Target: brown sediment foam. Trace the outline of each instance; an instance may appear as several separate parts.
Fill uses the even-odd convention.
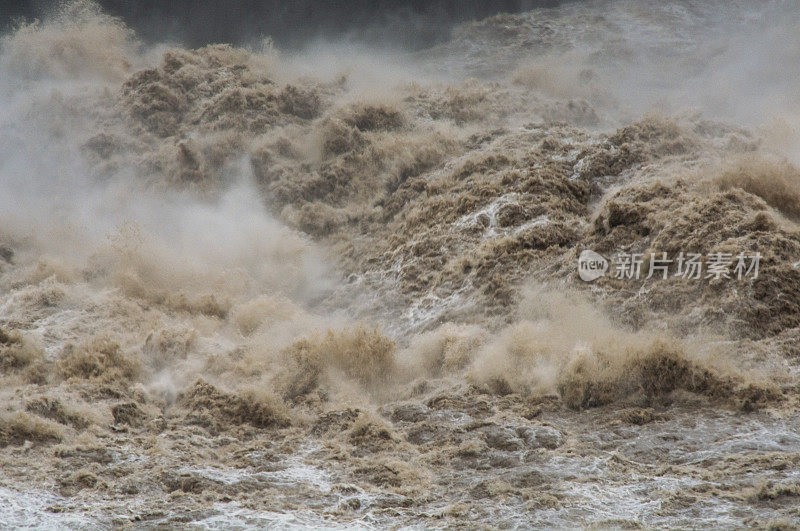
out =
[[[734,188],[740,188],[761,198],[768,204],[786,216],[796,221],[800,220],[800,170],[786,160],[773,160],[749,156],[731,162],[714,181],[723,190]]]
[[[28,412],[53,420],[61,424],[69,425],[78,430],[82,430],[88,427],[91,423],[91,419],[86,416],[84,412],[64,404],[59,398],[55,397],[42,396],[28,402],[25,407]]]
[[[5,370],[10,369],[19,369],[27,367],[42,359],[42,351],[29,341],[25,340],[19,331],[6,332],[5,330],[0,329],[0,368]]]
[[[239,395],[227,394],[203,380],[199,380],[179,397],[178,403],[189,411],[187,421],[194,424],[198,424],[207,428],[212,431],[217,432],[232,424],[248,423],[256,427],[263,427],[284,426],[288,424],[288,419],[283,405],[278,398],[265,391],[246,391]]]
[[[395,346],[393,341],[374,330],[357,327],[351,330],[329,331],[322,337],[299,340],[286,349],[282,355],[283,362],[274,383],[284,397],[291,399],[313,392],[329,378],[336,378],[338,372],[346,378],[354,380],[368,389],[378,393],[392,377],[395,365],[394,356]]]
[[[498,86],[472,81],[442,92],[412,86],[410,96],[398,103],[342,104],[335,100],[343,88],[309,81],[304,87],[276,83],[267,58],[221,44],[197,50],[173,50],[165,53],[159,66],[133,74],[124,84],[119,103],[130,121],[121,128],[137,141],[110,149],[119,137],[104,133],[83,146],[103,160],[112,154],[150,160],[154,172],[174,175],[173,185],[185,186],[200,182],[219,187],[223,162],[236,153],[251,153],[256,177],[268,205],[299,229],[344,251],[341,266],[363,276],[378,271],[394,283],[372,286],[380,291],[395,288],[409,300],[432,299],[429,307],[419,308],[436,316],[421,329],[449,319],[488,323],[490,331],[509,322],[518,301],[518,286],[534,269],[558,271],[573,261],[572,249],[592,246],[602,253],[647,243],[671,253],[679,246],[717,245],[723,237],[779,230],[762,214],[768,207],[747,192],[732,190],[709,197],[683,181],[655,184],[636,176],[647,166],[681,164],[707,156],[724,156],[729,148],[716,142],[739,131],[651,115],[606,137],[563,123],[529,123],[520,131],[496,129],[486,137],[464,136],[429,120],[453,119],[457,122],[489,122],[512,111],[516,96]],[[297,341],[283,352],[284,365],[272,383],[289,399],[309,393],[335,370],[370,391],[378,389],[396,373],[393,343],[374,332],[359,330]],[[249,336],[273,313],[243,317],[252,311],[218,294],[195,295],[152,285],[151,276],[136,270],[121,272],[116,280],[127,295],[166,309],[227,321],[233,317],[241,331]],[[138,373],[134,362],[110,345],[67,349],[57,365],[63,378],[133,379]],[[468,354],[440,354],[431,355],[424,371],[436,375],[468,367]],[[642,305],[609,278],[599,282],[608,301]],[[313,131],[319,131],[321,159],[306,156],[302,144]],[[477,115],[450,116],[449,112],[474,99]],[[459,290],[466,303],[461,309],[442,303]],[[171,152],[158,148],[152,136],[170,138]],[[680,204],[690,220],[666,218]],[[267,141],[259,135],[268,131],[285,135],[281,142]],[[785,321],[775,331],[792,324],[792,312],[782,312]],[[610,197],[600,198],[610,186],[620,187]],[[670,285],[664,282],[664,300],[671,297]],[[653,302],[660,294],[660,283],[650,296]],[[628,324],[641,325],[633,311]],[[623,390],[636,382],[616,385]],[[126,247],[123,258],[133,258]],[[730,304],[741,302],[738,293]]]
[[[565,403],[571,408],[593,407],[627,399],[637,393],[642,393],[648,404],[658,404],[668,395],[677,390],[685,390],[719,400],[730,402],[744,410],[750,410],[780,399],[779,390],[771,385],[746,383],[740,377],[724,376],[689,360],[672,346],[662,342],[656,342],[643,352],[635,354],[616,366],[581,366],[581,361],[569,367],[559,380],[558,391]]]
[[[797,289],[800,272],[794,265],[800,256],[800,233],[795,225],[777,222],[777,216],[761,198],[736,186],[722,191],[699,189],[683,179],[669,183],[657,182],[627,186],[607,199],[595,220],[593,233],[585,240],[585,247],[609,255],[623,250],[642,253],[646,258],[651,253],[666,253],[674,259],[681,252],[707,255],[716,252],[753,255],[761,254],[758,277],[714,284],[705,280],[692,283],[674,278],[635,282],[626,287],[625,282],[607,278],[597,284],[609,288],[609,300],[626,311],[619,316],[636,327],[660,310],[678,326],[684,328],[700,325],[717,328],[728,334],[757,338],[770,337],[800,325],[800,300]],[[649,287],[646,298],[631,295],[645,283]]]
[[[57,372],[63,379],[85,379],[106,382],[118,382],[131,383],[141,372],[141,361],[131,355],[124,352],[118,343],[108,337],[100,336],[87,340],[81,344],[76,345],[70,344],[66,346],[57,363]]]
[[[754,378],[739,370],[725,352],[692,352],[702,348],[708,348],[709,338],[686,342],[659,332],[632,332],[621,327],[594,309],[580,297],[535,290],[529,297],[521,317],[533,320],[524,320],[500,332],[496,338],[472,352],[468,378],[492,392],[501,394],[546,395],[557,392],[564,404],[572,408],[594,407],[611,403],[641,402],[652,405],[668,402],[670,394],[678,390],[685,390],[744,409],[752,409],[782,399],[779,387],[762,379]]]
[[[35,443],[49,443],[61,441],[64,436],[63,430],[55,422],[23,412],[7,413],[0,415],[0,447],[11,445],[21,445],[28,441]]]

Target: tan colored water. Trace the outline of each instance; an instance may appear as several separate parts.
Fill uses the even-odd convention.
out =
[[[55,527],[184,525],[202,527],[283,526],[687,527],[798,526],[800,418],[796,415],[800,316],[800,174],[795,93],[800,51],[797,12],[789,2],[685,2],[591,2],[492,18],[460,27],[448,43],[411,55],[332,43],[291,54],[270,48],[144,46],[124,26],[87,2],[70,3],[59,16],[3,35],[0,62],[0,408],[0,525]],[[600,253],[761,253],[759,274],[717,281],[670,278],[579,280],[576,261],[587,248]]]

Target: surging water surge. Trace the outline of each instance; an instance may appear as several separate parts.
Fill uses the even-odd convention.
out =
[[[220,528],[240,526],[451,526],[474,522],[497,526],[669,526],[798,524],[800,439],[797,397],[800,313],[800,139],[795,101],[800,19],[790,2],[580,2],[464,24],[443,44],[411,54],[330,42],[287,53],[265,44],[244,49],[222,44],[196,49],[141,43],[127,27],[86,0],[68,3],[55,15],[4,34],[0,46],[0,525],[82,526],[184,524]],[[618,253],[760,254],[758,276],[690,279],[675,274],[580,281],[576,259],[587,248],[609,258]]]

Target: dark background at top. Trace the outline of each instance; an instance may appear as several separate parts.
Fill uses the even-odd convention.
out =
[[[320,1],[308,0],[284,1],[268,0],[99,0],[100,4],[107,13],[120,17],[146,41],[176,40],[193,47],[215,42],[242,43],[268,35],[281,47],[292,48],[301,46],[313,38],[336,38],[417,49],[426,47],[446,39],[454,25],[469,20],[479,19],[502,12],[520,12],[537,7],[558,5],[564,0],[443,0],[390,2],[385,0]],[[0,31],[7,30],[13,20],[39,18],[59,4],[51,0],[0,0]]]

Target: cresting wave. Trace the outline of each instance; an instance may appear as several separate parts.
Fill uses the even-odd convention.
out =
[[[391,54],[336,44],[288,54],[265,44],[246,49],[222,44],[196,49],[141,44],[130,30],[89,1],[68,2],[49,20],[21,25],[0,40],[0,430],[0,525],[19,526],[36,514],[40,525],[353,526],[415,525],[584,526],[796,525],[800,418],[796,416],[800,317],[800,138],[791,98],[800,52],[800,19],[789,2],[684,2],[582,2],[463,24],[446,43],[421,52]],[[758,252],[762,256],[758,278],[693,281],[678,277],[579,281],[575,260],[585,248],[601,253]]]

